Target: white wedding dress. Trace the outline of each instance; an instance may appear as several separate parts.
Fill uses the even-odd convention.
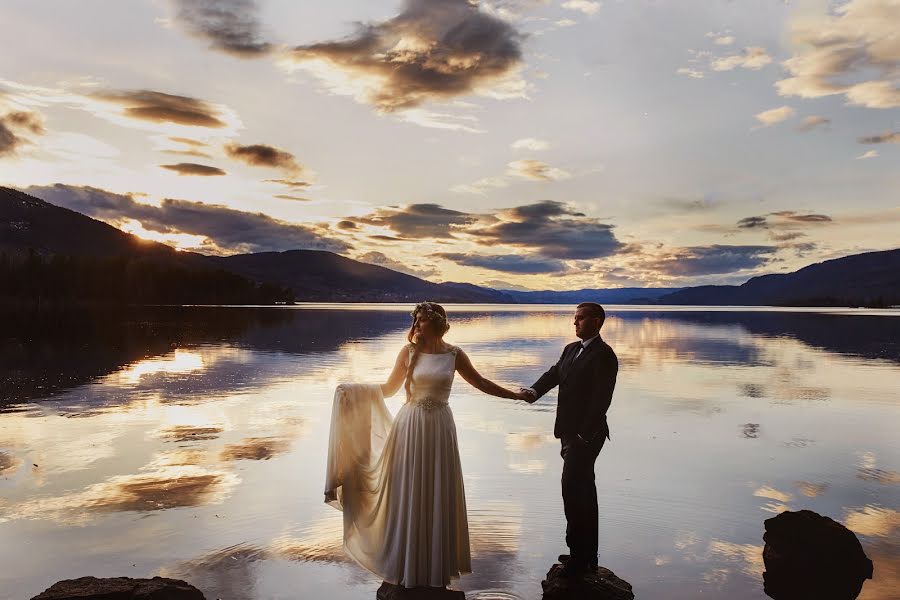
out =
[[[378,384],[340,384],[336,389],[333,407],[326,473],[325,501],[343,512],[344,550],[359,564],[389,582],[405,586],[445,586],[462,574],[471,572],[471,563],[467,514],[456,428],[448,401],[454,376],[457,347],[453,346],[450,352],[435,354],[420,353],[413,368],[407,402],[391,417]],[[410,343],[407,347],[411,359],[413,348]]]

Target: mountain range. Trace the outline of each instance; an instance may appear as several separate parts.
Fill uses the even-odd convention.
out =
[[[577,303],[585,300],[610,304],[884,306],[900,304],[900,249],[863,253],[817,263],[792,273],[757,276],[738,286],[705,286],[681,288],[625,288],[527,291],[496,289],[459,282],[437,283],[321,250],[296,250],[217,256],[176,250],[162,243],[147,241],[74,211],[59,207],[15,189],[0,186],[0,297],[7,295],[15,282],[19,295],[36,293],[28,278],[39,272],[49,292],[65,283],[69,299],[77,299],[85,290],[72,282],[73,273],[86,273],[98,280],[97,286],[118,289],[118,298],[134,303],[269,303],[289,300],[327,302],[406,302],[428,300],[451,303]],[[123,279],[117,287],[110,279]],[[96,296],[104,291],[91,289]]]

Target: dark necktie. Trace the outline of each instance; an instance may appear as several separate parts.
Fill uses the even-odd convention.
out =
[[[581,346],[576,355],[575,359],[577,359],[583,353],[586,348],[585,342],[583,340],[580,344],[580,346]]]

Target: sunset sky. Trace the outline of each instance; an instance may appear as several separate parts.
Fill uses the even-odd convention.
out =
[[[900,245],[900,0],[801,1],[763,0],[498,0],[314,1],[272,0],[4,0],[0,5],[4,32],[0,55],[0,183],[179,248],[219,254],[304,248],[323,249],[437,281],[460,281],[505,288],[540,289],[740,283],[756,274],[788,271],[829,258]]]

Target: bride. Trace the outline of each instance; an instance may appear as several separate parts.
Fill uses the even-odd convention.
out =
[[[442,339],[450,327],[444,307],[432,302],[420,302],[411,313],[413,320],[405,345],[399,353],[390,376],[385,384],[342,384],[337,387],[332,415],[326,482],[325,501],[343,512],[344,549],[356,562],[385,580],[379,595],[419,586],[444,588],[454,579],[472,572],[465,496],[456,428],[448,401],[455,371],[474,387],[493,396],[526,400],[526,391],[513,392],[478,374],[465,352]],[[393,418],[387,410],[383,399],[394,395],[403,385],[407,399]]]

